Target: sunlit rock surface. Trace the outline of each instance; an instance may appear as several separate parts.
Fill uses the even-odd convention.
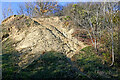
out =
[[[63,53],[68,57],[70,58],[75,54],[79,52],[79,50],[87,46],[83,44],[83,43],[79,41],[75,38],[73,38],[71,34],[74,32],[74,29],[70,29],[69,27],[63,27],[63,23],[60,19],[59,17],[40,18],[31,18],[24,16],[11,16],[11,17],[2,23],[3,24],[9,26],[7,27],[9,31],[10,37],[11,38],[14,40],[15,44],[16,50],[22,53],[21,55],[20,53],[20,60],[19,66],[23,67],[29,64],[36,59],[42,54],[45,52],[50,51],[54,51]],[[7,21],[9,22],[6,22]]]

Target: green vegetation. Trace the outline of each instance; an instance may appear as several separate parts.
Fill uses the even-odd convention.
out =
[[[2,45],[2,76],[3,80],[9,80],[7,79],[12,80],[13,80],[14,76],[15,78],[17,74],[16,74],[18,70],[18,64],[17,66],[18,60],[17,61],[19,53],[16,51],[14,49],[12,45],[13,44],[12,40],[8,39],[6,40],[8,41],[3,42]]]
[[[37,79],[54,78],[68,78],[79,79],[80,78],[84,79],[88,79],[88,78],[82,75],[78,72],[75,71],[72,66],[68,61],[68,58],[64,55],[61,53],[56,52],[52,51],[51,52],[47,52],[41,56],[26,68],[25,69],[21,69],[17,64],[18,64],[19,60],[18,60],[20,53],[19,54],[16,50],[15,52],[13,45],[12,47],[12,40],[9,39],[3,43],[3,53],[2,58],[3,62],[2,67],[2,71],[3,75],[2,76],[3,80],[12,80],[16,79],[14,80],[23,79],[23,80],[30,79],[28,80],[33,79]]]
[[[102,56],[97,56],[99,55],[95,54],[94,48],[90,47],[85,47],[87,48],[82,49],[80,54],[75,55],[73,58],[74,62],[79,69],[80,70],[84,73],[88,75],[88,77],[89,75],[91,79],[100,80],[116,80],[120,79],[120,73],[118,73],[118,69],[114,67],[110,67],[106,61],[104,60]]]
[[[2,42],[2,74],[3,80],[15,80],[46,79],[53,78],[55,79],[70,78],[78,80],[120,80],[120,22],[120,14],[119,16],[120,11],[119,8],[120,8],[118,3],[80,3],[74,4],[72,3],[67,6],[63,7],[62,11],[56,3],[47,2],[43,3],[38,2],[36,3],[26,3],[25,6],[21,6],[19,11],[17,13],[19,14],[14,16],[16,18],[10,21],[9,20],[9,24],[2,24],[2,32],[0,36],[2,36],[2,40],[6,39],[7,40]],[[19,59],[21,53],[15,50],[13,46],[14,44],[12,40],[8,38],[9,34],[10,36],[11,28],[14,27],[19,31],[21,30],[29,29],[29,27],[37,25],[41,25],[36,21],[32,20],[30,17],[35,17],[48,16],[56,15],[61,16],[61,15],[66,16],[62,19],[64,23],[63,26],[66,27],[74,28],[76,31],[71,35],[86,44],[92,45],[92,47],[90,46],[80,50],[79,54],[74,55],[71,59],[67,58],[64,54],[57,52],[54,51],[46,52],[40,56],[40,57],[25,68],[23,70],[22,68],[18,66],[18,64],[21,60]],[[8,8],[10,9],[4,10],[3,11],[3,17],[5,18],[9,16],[9,15],[13,15],[12,9]],[[27,17],[21,14],[24,14],[28,16],[30,16],[28,17]],[[81,29],[81,31],[77,31],[77,29]],[[84,29],[85,31],[82,30]]]
[[[12,40],[9,39],[3,43],[3,53],[2,58],[3,62],[2,66],[3,80],[11,80],[16,79],[14,80],[20,79],[24,80],[29,79],[47,79],[52,78],[56,79],[59,78],[59,79],[68,78],[76,79],[87,80],[95,79],[100,80],[116,80],[120,78],[120,73],[116,73],[119,71],[114,67],[109,67],[109,65],[105,62],[103,58],[94,53],[94,48],[91,47],[87,47],[81,50],[80,53],[81,54],[75,54],[77,55],[73,56],[71,60],[61,53],[55,52],[54,51],[46,52],[46,53],[41,55],[40,57],[27,67],[25,69],[21,69],[17,64],[19,62],[18,58],[19,58],[20,53],[14,50],[13,44]],[[87,77],[81,74],[81,72],[82,72],[88,76],[90,77],[90,79]],[[73,61],[74,65],[70,65],[72,64],[67,60]],[[80,71],[76,71],[73,66],[75,66]]]
[[[15,17],[24,17],[24,15],[15,15]]]
[[[36,79],[43,79],[58,78],[60,79],[65,78],[80,79],[78,78],[88,79],[86,78],[82,75],[79,73],[75,72],[75,71],[72,67],[70,63],[68,62],[67,57],[60,53],[55,52],[51,51],[52,52],[48,52],[42,55],[39,59],[35,61],[25,69],[24,69],[20,72],[25,73],[30,73],[29,76],[29,78]]]

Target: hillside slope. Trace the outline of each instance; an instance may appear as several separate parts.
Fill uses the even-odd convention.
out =
[[[6,40],[7,37],[11,38],[14,42],[14,45],[15,49],[21,53],[20,55],[20,59],[19,66],[24,67],[28,66],[30,64],[35,60],[42,54],[49,51],[54,51],[58,52],[63,53],[68,57],[70,58],[75,54],[79,52],[80,50],[81,49],[87,46],[88,45],[84,45],[83,42],[78,41],[75,37],[74,39],[71,34],[74,32],[74,29],[69,29],[69,25],[68,27],[63,27],[63,23],[60,19],[59,17],[40,18],[30,18],[26,16],[22,15],[21,16],[17,15],[12,15],[14,16],[9,17],[2,22],[3,28],[3,41]]]
[[[61,19],[63,18],[61,17],[37,18],[30,18],[26,16],[20,15],[14,15],[9,17],[2,22],[2,34],[0,34],[2,37],[2,76],[3,80],[34,80],[39,79],[37,80],[44,79],[53,79],[51,78],[58,79],[69,79],[67,78],[78,80],[120,80],[120,73],[119,68],[115,67],[110,67],[104,57],[96,54],[94,49],[92,46],[84,45],[84,43],[79,41],[75,38],[70,35],[74,32],[74,29],[69,26],[64,27],[64,23]]]

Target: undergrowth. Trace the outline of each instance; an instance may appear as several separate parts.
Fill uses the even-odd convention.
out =
[[[87,47],[83,49],[82,49],[80,54],[77,54],[73,56],[73,60],[76,65],[79,69],[81,71],[86,74],[90,77],[92,78],[90,79],[101,80],[116,80],[120,79],[120,74],[116,67],[110,67],[108,63],[106,62],[105,61],[103,57],[102,56],[98,56],[97,53],[96,55],[93,48],[89,46],[90,47]]]
[[[2,55],[2,76],[3,80],[24,80],[48,79],[64,79],[89,80],[119,80],[120,78],[120,74],[117,69],[118,68],[112,67],[111,67],[106,63],[102,57],[95,54],[94,49],[91,47],[90,46],[85,48],[81,50],[79,54],[74,55],[71,60],[78,69],[81,72],[89,76],[90,78],[90,79],[86,77],[80,73],[75,71],[72,66],[68,61],[69,57],[68,59],[64,54],[57,52],[53,51],[47,52],[44,53],[46,54],[43,54],[36,60],[26,68],[24,69],[20,69],[19,65],[18,67],[19,57],[20,53],[16,51],[12,45],[14,44],[11,39],[7,39],[7,41],[3,42],[2,49],[3,54]]]

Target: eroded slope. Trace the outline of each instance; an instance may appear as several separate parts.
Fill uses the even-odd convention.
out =
[[[6,32],[4,33],[3,31],[3,37],[4,35],[8,34],[9,38],[10,38],[15,41],[14,42],[15,49],[21,53],[19,60],[20,58],[19,66],[24,67],[25,67],[30,64],[35,60],[42,54],[49,51],[54,51],[58,52],[63,53],[68,57],[70,58],[75,54],[79,52],[79,50],[87,46],[83,44],[83,43],[79,41],[75,38],[74,39],[71,35],[74,31],[74,29],[67,29],[70,27],[63,27],[63,23],[60,19],[59,17],[41,18],[31,18],[21,15],[23,16],[19,16],[16,15],[9,17],[9,19],[3,21],[2,26],[3,24],[3,30],[7,31],[7,33]]]

